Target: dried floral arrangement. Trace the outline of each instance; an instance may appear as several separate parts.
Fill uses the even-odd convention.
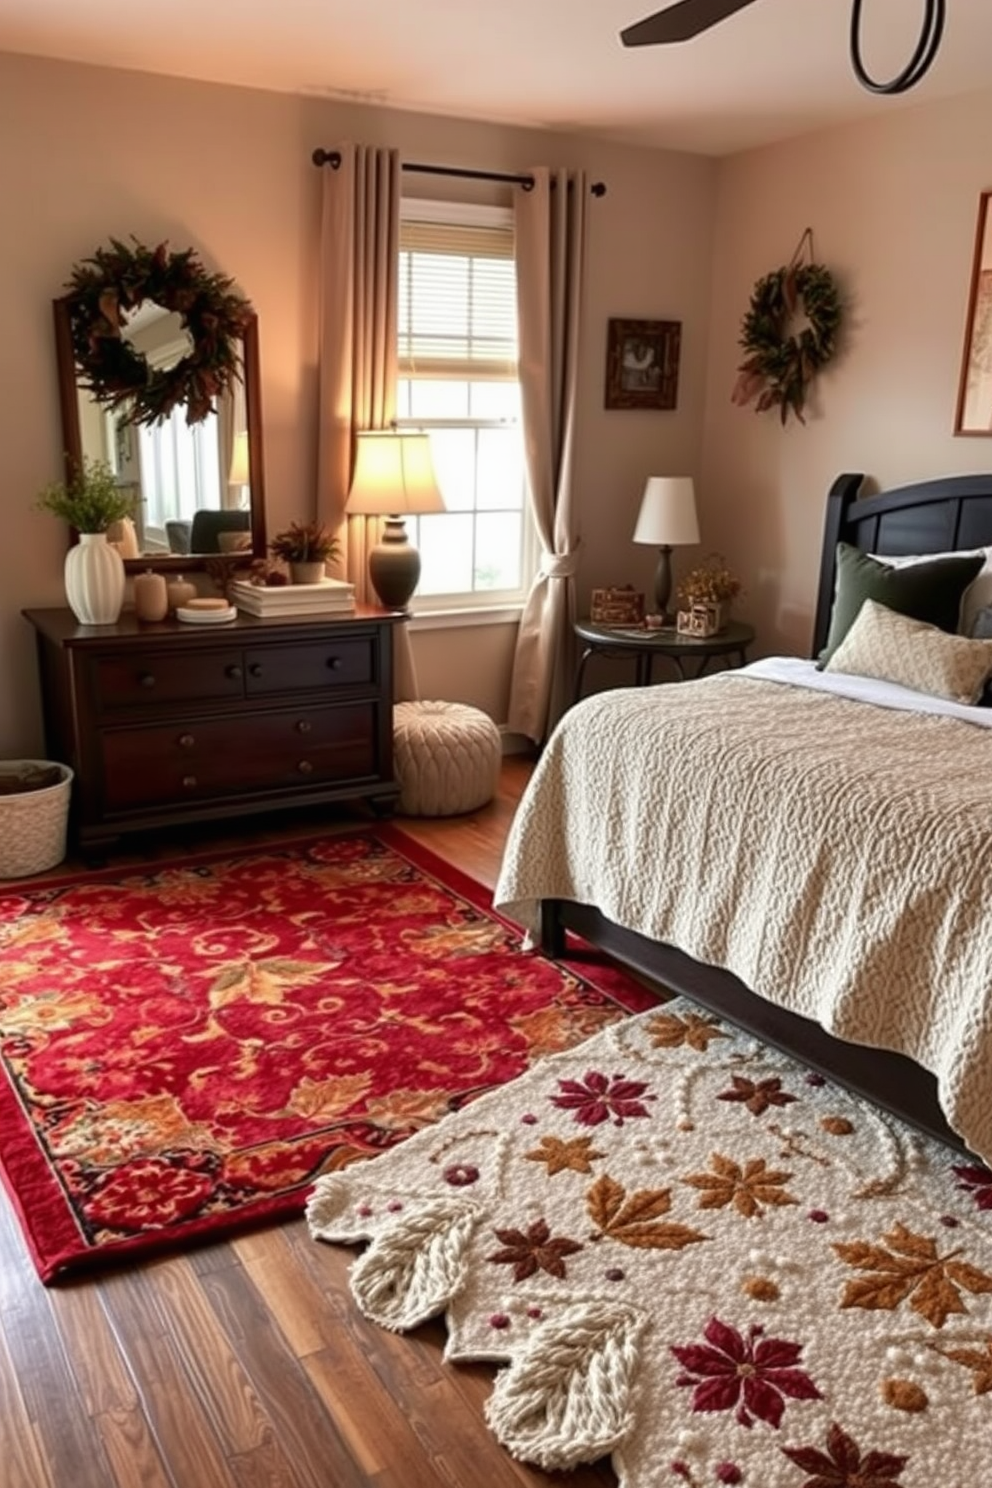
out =
[[[165,418],[178,406],[185,405],[187,424],[202,422],[214,408],[216,399],[241,377],[240,340],[254,311],[227,275],[207,272],[193,248],[170,253],[165,241],[152,250],[135,239],[133,248],[112,237],[108,247],[101,247],[75,267],[66,286],[74,357],[83,383],[98,402],[123,410],[130,423],[153,424]],[[153,369],[145,356],[125,335],[127,316],[149,301],[177,314],[191,342],[190,351],[169,368]]]
[[[215,587],[224,598],[230,600],[231,584],[237,580],[242,580],[249,576],[253,565],[250,553],[239,553],[221,557],[207,556],[202,561],[203,570]]]
[[[685,609],[694,604],[728,604],[740,594],[742,588],[741,581],[728,567],[721,554],[713,554],[708,556],[703,562],[684,576],[677,587],[677,598]]]
[[[247,575],[248,582],[257,587],[281,587],[289,584],[289,576],[285,568],[273,563],[269,558],[259,558],[252,563]]]

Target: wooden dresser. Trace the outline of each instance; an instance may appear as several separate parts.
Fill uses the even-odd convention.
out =
[[[258,619],[242,614],[227,624],[191,625],[172,620],[142,625],[127,611],[115,626],[80,626],[67,608],[24,611],[36,631],[48,755],[75,770],[72,819],[73,839],[83,848],[106,845],[125,833],[209,818],[235,817],[261,811],[365,798],[376,811],[388,813],[398,794],[392,751],[392,627],[401,616],[369,608],[337,619],[284,618]]]

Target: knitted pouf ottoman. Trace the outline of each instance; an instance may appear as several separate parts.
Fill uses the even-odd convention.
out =
[[[401,814],[413,816],[446,816],[469,812],[489,802],[496,792],[501,760],[501,739],[497,726],[484,712],[468,705],[439,701],[400,702],[394,706],[394,765],[401,792],[397,808]]]

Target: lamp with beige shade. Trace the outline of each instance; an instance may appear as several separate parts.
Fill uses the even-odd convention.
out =
[[[671,562],[672,546],[697,544],[700,540],[696,509],[693,478],[685,476],[674,477],[650,476],[646,483],[633,539],[635,543],[658,546],[659,554],[655,577],[655,604],[660,615],[667,616],[672,585]]]
[[[348,515],[360,514],[385,518],[382,538],[369,554],[369,577],[381,604],[387,608],[405,610],[419,582],[421,563],[419,552],[407,539],[405,516],[438,513],[445,509],[434,471],[428,434],[403,431],[384,430],[362,432],[357,435],[354,473],[345,510]]]

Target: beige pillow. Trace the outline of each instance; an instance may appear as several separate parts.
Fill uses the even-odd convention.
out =
[[[874,601],[866,600],[848,633],[825,666],[826,671],[860,675],[896,683],[917,691],[967,705],[975,705],[992,670],[992,642],[952,635],[932,625],[906,617]]]

